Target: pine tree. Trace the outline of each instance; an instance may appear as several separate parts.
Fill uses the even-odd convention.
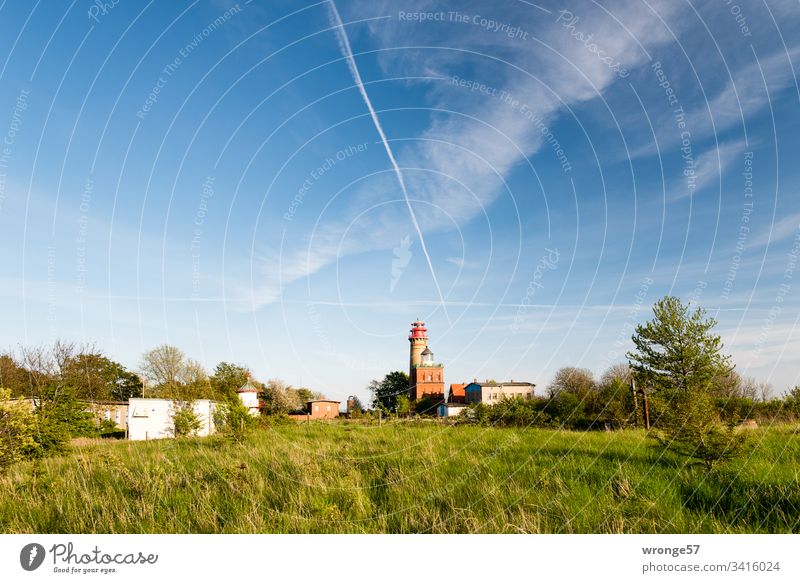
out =
[[[746,436],[731,426],[723,426],[711,395],[712,389],[733,371],[729,356],[723,355],[721,337],[710,332],[716,324],[714,318],[705,318],[705,311],[700,308],[693,310],[675,297],[667,296],[656,302],[654,309],[655,319],[637,327],[632,339],[638,351],[627,353],[636,377],[655,393],[652,401],[656,424],[650,435],[666,449],[680,455],[697,460],[710,470],[718,463],[729,460],[741,454],[745,450]]]
[[[654,304],[654,320],[638,325],[632,338],[637,351],[626,354],[636,375],[652,390],[677,389],[688,391],[700,390],[710,391],[718,380],[733,371],[729,356],[723,355],[721,337],[710,332],[717,323],[715,319],[706,317],[705,309],[697,308],[693,311],[677,297],[665,296]]]

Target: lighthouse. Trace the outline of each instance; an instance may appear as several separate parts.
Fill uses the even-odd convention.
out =
[[[410,349],[409,390],[411,400],[428,398],[441,402],[444,398],[444,366],[434,362],[434,354],[428,345],[427,329],[424,322],[418,319],[411,324],[411,328],[409,336]]]

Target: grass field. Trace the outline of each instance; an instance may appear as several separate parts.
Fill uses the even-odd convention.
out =
[[[18,465],[0,479],[0,528],[1,532],[90,533],[595,533],[800,532],[800,430],[786,425],[752,432],[757,446],[749,457],[710,473],[663,455],[641,431],[575,433],[552,430],[451,427],[432,423],[376,425],[341,423],[278,426],[257,431],[242,444],[218,438],[89,444],[77,446],[69,456]]]

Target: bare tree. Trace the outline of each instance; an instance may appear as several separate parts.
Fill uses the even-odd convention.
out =
[[[156,387],[165,387],[173,389],[184,383],[186,379],[186,361],[184,353],[177,347],[165,344],[144,353],[140,367],[141,372],[147,381],[149,386]]]
[[[602,374],[599,385],[605,387],[611,385],[615,380],[619,380],[626,384],[629,384],[631,379],[632,373],[630,366],[626,363],[619,363],[611,366]]]
[[[566,392],[574,394],[580,398],[584,397],[596,388],[596,384],[592,372],[588,369],[584,369],[573,367],[563,367],[556,372],[553,379],[547,388],[548,394],[551,398],[562,392]]]
[[[766,382],[761,382],[756,385],[757,390],[758,398],[761,402],[765,402],[770,400],[772,398],[773,392],[771,384]]]

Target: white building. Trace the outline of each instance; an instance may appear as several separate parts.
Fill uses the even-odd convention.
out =
[[[129,440],[141,440],[171,438],[175,436],[174,429],[173,415],[179,406],[177,402],[167,399],[155,399],[133,398],[129,402],[127,418],[128,436]],[[202,424],[196,436],[207,436],[214,433],[213,413],[216,408],[216,403],[206,399],[192,402],[193,411]]]
[[[437,408],[437,415],[440,417],[451,417],[459,415],[464,411],[467,405],[463,403],[440,403]]]
[[[465,403],[469,404],[473,403],[482,402],[488,404],[494,404],[504,399],[517,397],[525,399],[532,399],[537,396],[535,392],[535,384],[527,382],[517,382],[513,381],[501,382],[489,381],[481,383],[477,382],[472,382],[465,387]]]
[[[248,378],[245,384],[237,390],[237,393],[239,398],[243,404],[248,410],[251,415],[258,416],[260,407],[259,408],[258,390],[252,383],[250,379]]]

